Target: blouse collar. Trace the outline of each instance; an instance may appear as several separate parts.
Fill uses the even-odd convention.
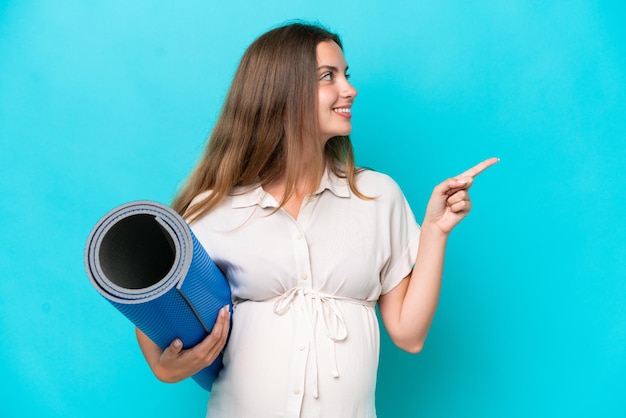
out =
[[[279,206],[279,202],[270,194],[260,186],[254,188],[247,190],[236,191],[233,195],[232,200],[232,208],[243,208],[257,205],[262,208],[266,208],[271,207],[275,208]],[[311,195],[318,195],[328,190],[338,197],[343,198],[349,198],[351,194],[349,185],[346,178],[339,177],[330,170],[327,167],[321,180],[318,189]]]

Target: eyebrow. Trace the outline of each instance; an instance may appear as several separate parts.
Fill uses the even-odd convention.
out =
[[[329,65],[323,65],[317,68],[318,71],[322,70],[326,70],[334,72],[339,72],[339,70],[337,67]],[[346,68],[344,72],[347,72],[349,67],[347,65]]]

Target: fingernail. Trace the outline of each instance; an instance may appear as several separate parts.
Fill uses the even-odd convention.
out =
[[[466,179],[456,179],[457,181],[458,182],[462,184],[465,184],[469,181]]]

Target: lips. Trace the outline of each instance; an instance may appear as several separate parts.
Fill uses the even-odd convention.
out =
[[[350,116],[351,118],[351,108],[349,107],[338,107],[332,109],[333,111],[334,112],[340,116],[349,118]]]

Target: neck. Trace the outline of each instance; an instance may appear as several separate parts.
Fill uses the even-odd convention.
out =
[[[296,179],[291,195],[289,199],[293,197],[298,198],[302,198],[316,191],[320,183],[323,172],[322,170],[321,174],[301,176]],[[282,201],[286,194],[289,194],[287,181],[287,177],[285,175],[263,187],[266,191],[274,196],[278,201]]]

